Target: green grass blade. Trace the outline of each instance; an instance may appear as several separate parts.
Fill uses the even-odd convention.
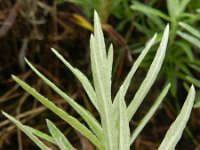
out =
[[[109,68],[107,63],[108,61],[106,54],[106,52],[103,34],[101,27],[101,24],[97,13],[95,11],[94,16],[94,37],[92,34],[90,40],[91,60],[92,72],[94,83],[96,94],[97,94],[98,104],[101,120],[102,127],[105,139],[104,141],[105,146],[105,150],[116,150],[115,148],[115,144],[113,134],[113,120],[112,111],[111,90],[110,92],[111,87],[110,74],[109,75],[108,70]]]
[[[187,24],[183,22],[179,22],[179,25],[193,35],[200,39],[200,31],[199,31],[188,24]]]
[[[162,91],[158,97],[155,102],[150,109],[146,114],[137,127],[134,131],[132,135],[131,136],[130,145],[134,142],[137,137],[143,129],[145,126],[149,121],[156,111],[160,105],[164,98],[167,94],[171,85],[172,84],[167,84]]]
[[[197,87],[200,88],[200,80],[199,80],[195,78],[190,76],[186,76],[187,81],[188,81],[193,84]]]
[[[47,119],[46,122],[47,120],[47,125],[52,136],[57,144],[58,147],[62,150],[75,150],[75,149],[66,138],[63,134],[51,121]]]
[[[57,87],[54,83],[49,80],[36,69],[26,58],[25,60],[26,62],[35,73],[48,85],[57,93],[73,107],[77,112],[85,121],[97,136],[102,142],[103,138],[103,133],[102,129],[100,125],[97,121],[92,115],[91,113],[84,108],[71,98],[65,93]]]
[[[143,4],[136,2],[133,3],[135,4],[130,7],[134,10],[135,10],[139,11],[147,15],[150,14],[157,16],[164,19],[168,21],[170,21],[170,18],[166,15],[160,11],[156,9],[152,8],[149,6],[147,6]]]
[[[175,149],[175,147],[181,137],[183,131],[189,118],[191,111],[192,110],[195,97],[195,90],[193,85],[192,85],[189,91],[188,95],[184,104],[178,116],[171,126],[170,127],[165,136],[164,139],[161,144],[158,150],[170,150]]]
[[[157,52],[155,57],[146,76],[144,80],[140,86],[133,99],[128,107],[128,116],[130,121],[132,117],[135,113],[138,108],[142,102],[144,98],[148,92],[155,81],[161,67],[163,62],[166,51],[168,41],[169,33],[169,25],[167,25],[164,32],[163,37]]]
[[[55,140],[50,136],[47,134],[40,131],[29,126],[26,126],[26,128],[36,136],[51,143],[55,144]]]
[[[193,52],[189,43],[187,43],[181,40],[174,42],[174,44],[178,46],[183,50],[181,51],[184,51],[187,56],[188,57],[190,61],[194,61],[194,57]]]
[[[178,17],[179,13],[179,8],[178,10],[179,6],[179,0],[167,0],[167,4],[168,12],[172,19],[174,20]]]
[[[188,4],[191,0],[181,0],[180,4],[179,8],[180,6],[179,11],[181,14],[185,9]]]
[[[197,72],[200,73],[200,66],[193,64],[189,64],[189,66]]]
[[[5,116],[11,121],[22,131],[37,145],[40,149],[45,150],[52,150],[48,147],[34,135],[32,133],[29,129],[13,117],[4,112],[2,112],[4,116]]]
[[[14,80],[26,91],[34,97],[39,101],[53,112],[62,119],[68,123],[75,129],[81,133],[86,137],[96,146],[100,149],[102,149],[103,145],[102,144],[93,133],[76,119],[68,114],[68,113],[64,111],[58,107],[53,103],[39,93],[34,89],[32,88],[27,84],[23,81],[21,80],[17,77],[13,75],[12,76],[13,80]]]
[[[200,95],[197,94],[195,100],[195,102],[193,107],[196,108],[200,108]]]
[[[127,113],[126,103],[125,103],[123,91],[123,86],[120,91],[118,92],[120,92],[119,97],[118,110],[119,108],[119,119],[118,117],[119,121],[119,146],[118,150],[130,150],[130,134],[129,121]]]
[[[200,49],[200,40],[191,35],[190,34],[179,31],[176,33],[181,37],[189,42]]]
[[[63,63],[77,78],[81,83],[83,86],[83,87],[91,101],[95,108],[99,111],[98,107],[96,94],[93,87],[92,86],[88,79],[82,72],[75,68],[68,62],[65,60],[63,56],[59,54],[56,50],[52,48],[51,51],[52,49],[52,51]]]

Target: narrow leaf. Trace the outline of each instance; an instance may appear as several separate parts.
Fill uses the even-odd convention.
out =
[[[147,6],[143,4],[136,2],[133,3],[135,4],[130,7],[134,10],[136,10],[142,12],[147,15],[150,14],[157,16],[164,19],[168,21],[170,21],[170,18],[166,15],[160,11],[156,9],[152,8],[149,6]]]
[[[75,149],[66,138],[63,134],[51,121],[47,119],[47,124],[50,132],[52,136],[57,144],[58,147],[62,150],[75,150]]]
[[[188,24],[187,24],[183,22],[179,22],[179,25],[193,35],[200,39],[200,31],[199,31]]]
[[[113,45],[111,44],[108,51],[108,55],[107,59],[108,65],[107,63],[108,67],[108,75],[111,75],[107,78],[110,78],[109,83],[110,81],[109,85],[110,83],[110,92],[111,90],[112,77],[112,73],[113,61]]]
[[[52,48],[51,51],[52,49],[52,51],[63,63],[77,78],[81,83],[82,84],[84,89],[86,92],[92,103],[98,111],[99,111],[98,107],[96,94],[91,84],[86,76],[80,71],[72,66],[71,65],[70,63],[65,60],[63,56],[59,54],[56,50]]]
[[[181,14],[186,8],[186,7],[191,0],[181,0],[179,10]]]
[[[123,90],[124,97],[127,92],[129,86],[133,77],[139,66],[145,57],[146,55],[147,54],[154,43],[156,39],[157,35],[156,33],[150,41],[149,41],[144,49],[135,62],[127,76],[124,81],[122,85],[121,84],[121,88],[123,85],[123,87],[124,92]],[[115,99],[116,99],[118,94],[119,94],[119,90],[118,92],[114,100],[114,109],[118,107],[116,107],[118,103],[118,102],[115,101]]]
[[[105,147],[106,150],[116,150],[115,145],[113,134],[113,121],[112,111],[111,90],[110,92],[111,86],[111,81],[110,76],[111,78],[110,72],[108,72],[109,68],[107,63],[108,61],[106,53],[105,45],[104,41],[103,32],[101,28],[101,25],[98,14],[95,11],[94,16],[94,37],[92,34],[90,41],[91,57],[92,73],[94,82],[95,90],[97,95],[99,112],[100,114],[102,127],[105,139],[104,141]]]
[[[29,129],[13,117],[8,114],[4,112],[2,112],[4,116],[5,116],[11,121],[22,131],[37,145],[40,149],[45,150],[52,150],[48,147],[34,135],[32,133]]]
[[[126,105],[125,103],[123,91],[123,86],[119,92],[119,101],[118,105],[119,111],[119,119],[118,117],[119,121],[119,146],[118,150],[130,150],[130,136],[129,121],[127,113]]]
[[[189,42],[200,49],[200,40],[191,35],[190,34],[179,31],[176,33],[181,37]]]
[[[172,84],[167,84],[162,91],[158,97],[153,105],[150,109],[146,114],[143,119],[142,119],[137,127],[134,131],[132,135],[131,136],[130,145],[134,142],[137,137],[143,129],[145,126],[149,121],[156,111],[160,105],[164,98],[168,92],[171,85]]]
[[[195,85],[195,86],[200,88],[200,80],[199,80],[195,78],[190,76],[186,76],[186,79],[191,83]]]
[[[34,97],[39,101],[53,112],[62,119],[68,123],[75,129],[81,133],[86,137],[96,146],[100,149],[102,149],[103,145],[102,144],[90,130],[88,129],[76,119],[68,114],[68,113],[64,111],[58,107],[46,98],[39,93],[34,89],[32,88],[27,84],[23,81],[16,77],[17,76],[12,75],[13,80],[14,80],[26,91]]]
[[[55,144],[55,140],[50,136],[47,134],[40,131],[29,126],[26,126],[27,129],[32,133],[38,137],[51,143]]]
[[[158,150],[171,150],[175,149],[175,147],[181,137],[183,131],[188,121],[191,111],[192,110],[195,97],[195,90],[193,85],[192,85],[189,91],[188,95],[184,104],[177,118],[176,119],[170,127],[165,136],[164,139],[161,144]]]
[[[179,14],[179,8],[178,10],[179,6],[179,0],[167,0],[167,6],[169,15],[173,18],[174,21],[178,16]]]
[[[179,41],[181,40],[174,42],[174,44],[180,47],[185,53],[189,59],[190,61],[194,61],[194,57],[193,52],[191,48],[190,44],[183,41]]]
[[[26,58],[25,60],[26,62],[30,67],[39,77],[57,93],[73,107],[77,112],[86,122],[93,131],[102,142],[103,138],[103,133],[102,129],[100,125],[97,121],[92,115],[91,113],[84,108],[71,98],[65,93],[58,88],[54,83],[49,80],[36,69]]]
[[[130,121],[132,117],[133,116],[145,97],[156,79],[157,76],[162,65],[166,51],[168,41],[169,33],[169,25],[167,25],[164,32],[163,37],[157,52],[155,57],[146,76],[144,80],[140,86],[133,99],[128,107],[128,115]]]

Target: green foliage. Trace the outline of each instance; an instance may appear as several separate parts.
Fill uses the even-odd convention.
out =
[[[77,69],[71,66],[56,50],[52,49],[54,53],[81,82],[92,103],[99,113],[100,114],[101,124],[95,119],[93,115],[71,98],[43,75],[26,59],[27,63],[36,74],[68,103],[83,119],[88,125],[90,129],[75,118],[68,114],[23,81],[15,76],[11,76],[20,86],[53,112],[62,119],[83,135],[100,150],[129,150],[131,145],[158,108],[169,90],[170,84],[165,86],[153,105],[132,134],[130,133],[129,122],[139,107],[155,81],[159,71],[161,68],[165,55],[168,41],[169,31],[169,25],[166,26],[161,42],[154,59],[145,78],[130,104],[127,106],[125,102],[125,96],[134,74],[147,53],[154,43],[156,39],[156,35],[147,43],[146,47],[142,52],[131,69],[125,80],[120,87],[113,101],[112,102],[111,94],[113,54],[113,46],[111,45],[107,53],[100,21],[97,13],[95,11],[94,16],[94,34],[91,35],[90,43],[91,65],[94,84],[94,89],[86,76]],[[75,149],[61,132],[51,121],[47,120],[47,125],[51,135],[48,135],[40,131],[24,125],[9,115],[3,112],[3,114],[15,124],[43,150],[47,150],[49,149],[39,138],[46,140],[58,146],[62,150]],[[168,131],[159,149],[161,150],[174,149],[182,133],[189,118],[192,108],[195,96],[195,90],[193,86],[191,86],[188,96],[179,115]]]
[[[163,12],[160,10],[155,8],[149,4],[143,4],[135,1],[131,7],[135,12],[141,12],[137,16],[148,21],[140,25],[136,24],[136,28],[140,31],[145,31],[143,32],[148,38],[153,30],[161,29],[161,30],[165,29],[163,25],[166,21],[170,23],[171,29],[169,39],[169,45],[163,69],[161,72],[167,77],[168,82],[172,83],[171,94],[176,98],[178,81],[181,80],[184,82],[191,83],[191,80],[188,80],[188,78],[195,78],[192,74],[192,70],[194,70],[194,67],[200,69],[197,55],[194,53],[200,53],[200,33],[198,29],[192,26],[196,24],[199,20],[199,14],[193,11],[188,11],[187,7],[188,7],[191,2],[191,7],[194,7],[194,1],[190,0],[166,0],[168,14]],[[148,17],[146,18],[142,18],[141,13]],[[146,29],[146,25],[150,27],[150,29]]]

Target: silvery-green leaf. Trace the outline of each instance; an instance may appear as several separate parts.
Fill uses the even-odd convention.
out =
[[[97,136],[102,142],[103,138],[103,133],[102,129],[100,125],[97,121],[92,115],[89,111],[84,108],[71,98],[64,92],[57,87],[54,83],[49,80],[36,69],[26,58],[25,60],[26,62],[35,73],[47,84],[57,93],[73,107],[77,112],[85,121]]]
[[[145,126],[149,121],[154,114],[156,110],[157,110],[164,98],[168,92],[169,88],[170,88],[171,84],[167,84],[162,91],[158,97],[155,102],[150,109],[146,114],[143,119],[142,119],[137,127],[134,131],[132,135],[131,136],[130,144],[132,144],[143,129]]]
[[[86,92],[92,103],[99,112],[98,107],[96,94],[91,84],[86,76],[80,71],[76,68],[73,67],[70,63],[65,60],[63,56],[59,54],[56,50],[52,48],[53,49],[51,49],[54,54],[63,62],[63,65],[64,63],[66,67],[76,76],[83,86],[83,87]]]
[[[108,50],[108,54],[107,61],[108,65],[107,63],[108,67],[108,75],[111,75],[107,78],[110,78],[110,82],[109,80],[110,84],[109,82],[110,86],[110,91],[113,91],[111,90],[112,78],[112,74],[113,60],[113,45],[111,44]]]
[[[154,59],[146,76],[139,88],[129,106],[128,107],[128,117],[130,121],[131,119],[135,113],[142,102],[144,98],[147,94],[151,87],[155,81],[158,74],[162,65],[165,55],[168,41],[169,33],[169,25],[167,25],[164,32],[163,37]]]
[[[51,143],[55,144],[55,140],[50,136],[47,134],[40,131],[29,126],[26,126],[26,128],[36,136]]]
[[[108,60],[107,58],[104,40],[103,33],[101,28],[101,24],[97,13],[95,11],[94,16],[94,35],[91,35],[90,42],[90,47],[92,72],[94,83],[96,93],[97,97],[99,112],[100,114],[102,127],[105,139],[104,140],[105,150],[116,150],[116,146],[114,141],[113,132],[113,123],[112,108],[111,93],[110,88],[111,90],[110,72],[108,72],[108,63],[107,65]]]
[[[181,137],[183,131],[188,121],[191,111],[192,110],[195,97],[195,90],[193,85],[192,85],[189,91],[188,95],[180,112],[178,116],[171,126],[170,127],[165,136],[163,141],[162,142],[158,150],[171,150],[175,149],[175,147]]]
[[[93,133],[76,119],[68,114],[68,113],[64,111],[58,107],[53,103],[39,93],[38,92],[23,81],[21,80],[17,77],[13,75],[12,76],[13,80],[14,80],[26,91],[34,97],[39,101],[53,112],[62,119],[68,123],[75,129],[81,133],[86,137],[96,146],[100,149],[104,148],[103,147],[102,143],[99,140]]]
[[[156,33],[150,41],[149,41],[144,49],[135,62],[127,76],[124,81],[122,85],[120,86],[123,86],[123,90],[124,90],[122,94],[124,94],[124,97],[126,93],[131,82],[132,78],[137,70],[139,66],[145,57],[146,55],[147,54],[154,43],[156,39],[157,35]],[[119,95],[119,90],[114,100],[114,107],[113,109],[117,111],[118,110],[114,108],[118,108],[117,107],[118,102],[116,101],[117,97],[118,93]]]
[[[119,121],[119,145],[118,150],[130,150],[130,136],[129,121],[127,113],[126,104],[124,99],[123,88],[124,87],[122,87],[119,92],[120,92],[119,95],[118,105],[119,113],[119,119],[118,117]]]
[[[29,129],[13,117],[4,112],[2,112],[4,116],[5,116],[11,121],[22,131],[37,145],[41,150],[52,150],[48,147],[34,135],[33,134]]]
[[[75,149],[66,138],[63,134],[51,121],[47,119],[46,122],[47,120],[47,125],[51,134],[55,141],[58,147],[62,150],[75,150]]]

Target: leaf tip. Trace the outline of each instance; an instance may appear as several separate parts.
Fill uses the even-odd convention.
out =
[[[51,50],[55,55],[57,52],[58,51],[54,48],[51,48]]]
[[[17,78],[15,75],[11,74],[11,78],[14,80],[18,79]]]
[[[170,32],[169,31],[170,26],[168,22],[165,29],[166,32]]]

